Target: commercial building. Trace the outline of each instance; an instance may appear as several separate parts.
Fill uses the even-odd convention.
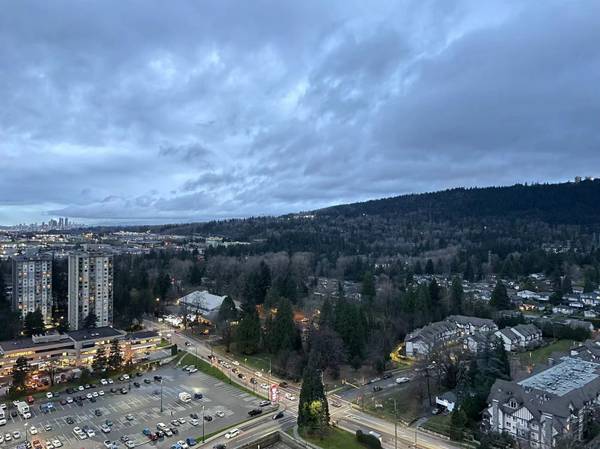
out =
[[[494,383],[488,398],[488,407],[484,416],[484,422],[492,432],[508,433],[518,440],[521,446],[543,449],[552,449],[561,438],[566,438],[581,441],[594,411],[600,404],[600,363],[591,362],[578,357],[563,357],[559,363],[518,382],[498,380]]]
[[[68,316],[70,328],[75,331],[81,329],[88,315],[92,313],[96,315],[96,327],[104,327],[113,325],[113,260],[112,255],[99,252],[76,252],[69,255],[68,264]]]
[[[28,313],[38,310],[42,313],[45,323],[50,324],[52,320],[52,309],[53,305],[52,288],[52,256],[45,254],[15,256],[12,260],[12,281],[13,287],[12,302],[13,310],[20,312],[23,318]]]
[[[26,358],[33,373],[38,376],[47,375],[47,370],[50,365],[58,380],[63,376],[66,370],[77,368],[91,367],[93,359],[98,349],[103,348],[109,354],[111,342],[115,339],[121,341],[121,350],[124,361],[136,363],[147,359],[149,355],[159,349],[160,337],[155,331],[142,331],[129,333],[109,327],[102,327],[93,329],[85,329],[61,334],[56,332],[28,338],[0,342],[0,378],[10,378],[16,360],[20,357]]]

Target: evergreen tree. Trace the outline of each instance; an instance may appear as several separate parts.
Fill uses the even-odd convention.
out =
[[[433,275],[435,271],[434,266],[432,259],[428,259],[425,266],[425,273],[429,275]]]
[[[103,372],[106,370],[108,363],[108,359],[106,355],[106,351],[103,346],[98,348],[92,362],[92,368],[94,372]]]
[[[319,318],[319,322],[320,326],[328,326],[333,328],[333,324],[335,319],[334,314],[333,306],[329,298],[325,298],[320,314]]]
[[[260,344],[260,337],[261,333],[259,317],[255,306],[251,304],[247,304],[243,307],[241,318],[235,332],[235,342],[239,351],[245,354],[251,355],[257,352]]]
[[[18,392],[24,389],[28,377],[29,371],[29,365],[27,359],[22,356],[18,357],[16,361],[12,371],[12,385]]]
[[[376,293],[375,282],[373,274],[369,272],[366,272],[363,277],[361,294],[366,300],[370,302],[374,300]]]
[[[271,349],[274,354],[280,351],[295,349],[294,348],[296,342],[297,330],[293,320],[293,312],[291,304],[289,300],[282,298],[278,306],[277,313],[273,321],[272,334],[272,342]]]
[[[450,291],[449,304],[449,312],[452,314],[462,314],[464,293],[461,279],[457,276],[455,276],[452,282]]]
[[[91,329],[96,328],[97,324],[97,315],[92,311],[91,311],[84,320],[82,324],[82,328],[85,329]]]
[[[111,341],[110,352],[108,358],[108,368],[113,371],[119,369],[122,365],[123,361],[123,357],[121,351],[120,344],[119,340],[115,338]]]
[[[197,262],[194,262],[191,267],[188,274],[188,280],[190,284],[196,286],[201,285],[202,281],[203,272],[200,266]]]
[[[496,284],[491,296],[490,302],[490,306],[495,308],[497,310],[506,310],[512,308],[512,305],[505,286],[503,282],[499,280]]]
[[[297,422],[299,427],[310,432],[323,432],[327,427],[329,423],[329,414],[328,405],[322,381],[322,373],[318,368],[317,364],[313,357],[309,355],[309,361],[304,371],[299,400],[298,414],[298,418]]]
[[[155,282],[154,289],[154,294],[162,301],[164,301],[171,286],[171,278],[168,273],[162,271],[158,276]]]
[[[561,290],[563,294],[564,295],[573,293],[572,284],[571,278],[567,275],[562,279]]]
[[[24,331],[27,336],[43,334],[44,332],[44,323],[43,316],[40,310],[36,309],[34,312],[30,312],[26,314],[24,321]]]
[[[219,322],[233,321],[237,319],[238,311],[233,300],[228,296],[226,296],[223,301],[219,309],[217,320]]]

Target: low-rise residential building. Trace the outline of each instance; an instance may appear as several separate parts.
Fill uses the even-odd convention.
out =
[[[520,324],[513,327],[508,327],[495,332],[495,335],[501,339],[506,351],[515,351],[533,348],[539,346],[542,342],[542,332],[539,328],[532,324]]]
[[[592,411],[600,404],[600,363],[591,362],[577,357],[563,357],[559,363],[540,372],[517,382],[501,380],[496,380],[488,396],[488,407],[484,415],[484,422],[492,432],[509,433],[522,444],[533,448],[550,449],[562,438],[571,438],[578,441],[582,440]]]
[[[405,341],[405,349],[407,357],[413,357],[424,356],[428,354],[437,346],[459,343],[463,338],[470,335],[485,334],[497,330],[497,326],[492,320],[460,315],[451,315],[443,321],[432,323],[414,331],[406,336]]]

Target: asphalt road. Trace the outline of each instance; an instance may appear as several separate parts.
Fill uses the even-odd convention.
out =
[[[48,401],[39,401],[32,405],[33,417],[25,421],[19,415],[15,418],[8,416],[8,423],[0,428],[3,434],[20,430],[22,435],[21,439],[3,443],[0,447],[13,448],[25,441],[25,423],[36,428],[39,433],[35,435],[28,434],[29,442],[38,439],[43,441],[58,439],[63,443],[65,448],[96,448],[103,447],[103,440],[118,441],[122,435],[127,435],[139,445],[147,444],[147,440],[141,433],[146,426],[155,432],[157,422],[163,422],[171,427],[170,421],[175,418],[184,418],[187,422],[177,427],[180,433],[151,445],[161,448],[169,447],[178,440],[184,440],[188,437],[196,438],[202,436],[202,405],[206,415],[211,415],[213,420],[205,423],[204,433],[209,434],[248,419],[248,411],[257,407],[259,400],[251,394],[243,392],[234,386],[199,372],[190,375],[178,368],[166,367],[134,379],[142,384],[138,389],[131,384],[131,390],[125,395],[118,393],[110,393],[110,387],[128,387],[128,382],[87,390],[83,393],[104,389],[105,395],[97,398],[96,404],[85,399],[82,407],[75,404],[60,405],[58,401],[54,401],[56,411],[45,414],[40,411],[39,405]],[[95,430],[96,437],[80,441],[72,432],[74,426],[84,427],[84,424]],[[203,399],[184,404],[178,398],[179,392],[202,393]],[[157,374],[163,376],[163,412],[160,411],[160,383],[153,382],[147,386],[142,380],[146,378],[150,379]],[[100,431],[100,425],[108,419],[113,422],[112,431],[106,435]],[[194,428],[190,423],[190,415],[193,411],[200,417],[200,424]],[[75,424],[67,424],[66,417],[73,417]],[[135,419],[130,422],[124,417],[131,413]],[[224,412],[225,416],[220,418],[215,415],[218,410]],[[97,409],[103,413],[99,418],[93,413]],[[48,423],[53,429],[47,432],[43,430]],[[125,448],[124,443],[119,443],[119,447]],[[66,394],[62,394],[60,399],[66,398]]]
[[[374,430],[383,435],[383,448],[397,448],[450,449],[460,449],[457,445],[445,439],[399,424],[395,428],[394,423],[377,418],[353,407],[349,401],[336,394],[327,396],[330,400],[330,413],[332,421],[336,422],[339,427],[352,432],[360,429],[364,431]],[[170,333],[172,341],[189,352],[207,360],[212,352],[206,341],[201,341],[184,336],[173,329],[151,321],[144,321],[148,327]],[[280,390],[280,403],[287,411],[287,416],[296,415],[299,386],[290,384],[287,388]],[[248,387],[248,378],[254,375],[255,371],[241,363],[235,367],[247,376],[245,382],[233,375],[232,380]],[[389,388],[399,388],[391,386],[392,379],[383,379],[377,382]],[[278,383],[282,381],[274,376],[267,376],[269,383]],[[231,370],[215,364],[224,372],[229,374]],[[234,358],[219,356],[233,364]],[[285,398],[285,393],[293,395],[295,399],[291,400]],[[259,431],[252,431],[253,436],[260,435]],[[273,431],[276,427],[272,424],[268,427]],[[231,445],[229,440],[227,448],[238,447]],[[373,384],[362,388],[372,388]],[[332,406],[335,402],[339,407]],[[416,437],[417,446],[415,446],[415,433]],[[404,375],[400,373],[398,377]]]

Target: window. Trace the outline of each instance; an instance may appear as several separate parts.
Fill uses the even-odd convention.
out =
[[[513,409],[518,407],[518,405],[516,401],[517,400],[511,399],[510,398],[508,405],[510,408],[514,408]]]

